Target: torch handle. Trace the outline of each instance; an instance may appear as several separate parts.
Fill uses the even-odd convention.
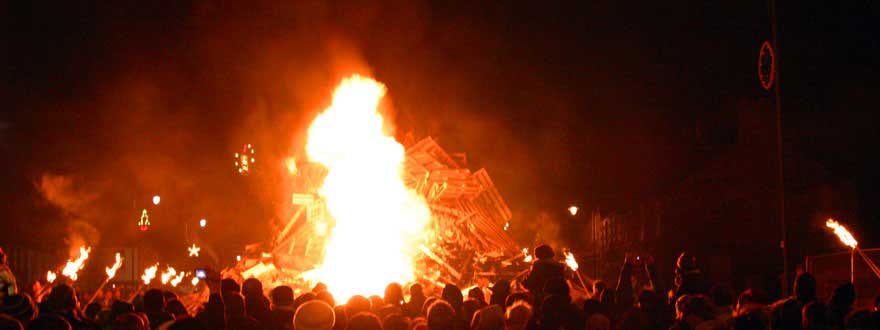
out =
[[[880,278],[880,267],[879,267],[866,255],[864,253],[861,249],[855,247],[854,251],[858,253],[860,256],[866,263],[875,275],[879,278]]]
[[[83,310],[94,301],[99,293],[101,293],[106,284],[109,282],[110,278],[106,278],[102,283],[95,292],[90,298],[88,302],[83,306]]]

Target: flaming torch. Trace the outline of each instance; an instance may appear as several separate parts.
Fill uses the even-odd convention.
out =
[[[522,251],[523,257],[523,261],[526,263],[530,263],[533,261],[533,257],[530,253],[528,249],[529,248],[523,248]]]
[[[87,306],[92,303],[95,299],[102,291],[106,284],[113,278],[114,278],[117,272],[122,266],[122,259],[120,253],[117,252],[115,255],[115,263],[109,267],[105,267],[105,273],[107,274],[107,278],[101,284],[85,306]]]
[[[579,266],[573,254],[567,249],[562,252],[565,257],[565,263],[577,276],[582,286],[586,291],[587,287],[581,275],[578,270]]]
[[[78,258],[74,260],[69,260],[65,266],[62,270],[62,275],[64,275],[71,279],[72,281],[76,281],[78,278],[77,272],[84,268],[84,263],[88,258],[91,251],[91,247],[85,247],[81,246],[79,249],[80,254]]]
[[[181,272],[179,273],[169,281],[170,283],[173,287],[177,287],[180,282],[182,282],[182,281],[187,274],[186,272]]]
[[[54,283],[57,277],[57,274],[54,272],[50,270],[51,271],[47,271],[46,279],[48,283]]]
[[[858,248],[858,242],[850,232],[836,221],[829,218],[826,222],[826,227],[832,229],[842,243],[851,249],[851,283],[854,283],[854,272],[855,256],[857,252],[879,279],[880,277],[880,268]]]
[[[149,285],[152,280],[156,277],[156,274],[158,270],[158,263],[154,265],[145,269],[144,273],[141,277],[142,281],[143,281],[144,285]]]
[[[168,266],[165,272],[162,273],[160,277],[162,285],[163,284],[168,284],[171,279],[177,275],[177,271],[172,267]]]

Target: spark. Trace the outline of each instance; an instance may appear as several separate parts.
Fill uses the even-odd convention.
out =
[[[198,257],[200,252],[201,248],[197,246],[193,243],[193,245],[192,246],[187,248],[188,249],[189,257]]]

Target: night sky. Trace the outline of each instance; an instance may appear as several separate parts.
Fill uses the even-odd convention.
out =
[[[761,88],[756,76],[758,47],[772,36],[768,5],[760,1],[684,2],[655,1],[627,2],[618,1],[490,3],[468,1],[306,2],[164,1],[64,2],[35,1],[4,5],[6,27],[0,124],[0,152],[5,156],[0,214],[2,243],[44,247],[66,246],[55,239],[74,229],[109,246],[137,236],[133,225],[153,194],[162,194],[163,203],[154,216],[157,242],[182,240],[180,224],[206,217],[222,248],[267,239],[270,226],[287,213],[282,160],[289,155],[303,156],[304,130],[320,109],[327,105],[333,85],[352,71],[367,74],[388,85],[389,109],[398,135],[433,136],[450,152],[466,152],[472,169],[486,167],[519,219],[531,219],[541,211],[561,212],[573,202],[587,209],[620,209],[676,184],[711,158],[693,151],[692,131],[697,123],[739,101],[773,96]],[[880,90],[878,71],[880,6],[873,0],[830,1],[778,1],[784,142],[829,171],[829,182],[847,182],[855,186],[855,219],[841,219],[856,228],[865,247],[880,244],[878,116],[874,99]],[[232,154],[247,142],[257,149],[257,173],[244,178],[234,173]]]

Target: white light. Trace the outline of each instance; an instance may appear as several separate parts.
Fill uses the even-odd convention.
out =
[[[239,255],[236,256],[236,261],[241,261],[241,256]]]
[[[199,222],[199,226],[203,228],[206,227],[206,219],[202,218]]]
[[[160,201],[161,201],[161,197],[158,195],[156,195],[152,197],[152,201],[154,205],[159,205]]]
[[[577,206],[573,206],[573,205],[569,207],[568,210],[571,215],[574,216],[578,213],[579,208]]]

